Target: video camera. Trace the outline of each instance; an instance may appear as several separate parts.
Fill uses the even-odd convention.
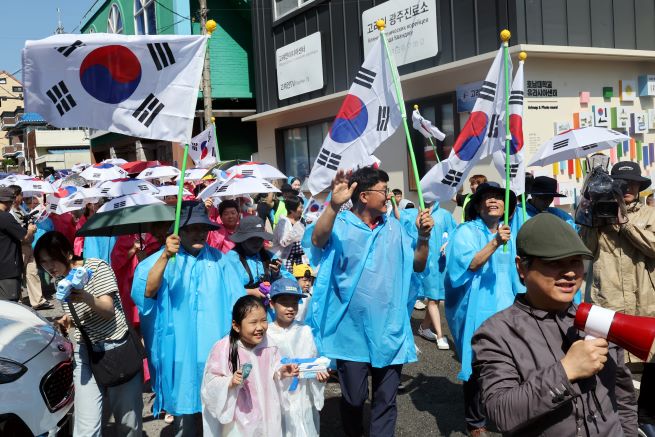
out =
[[[39,223],[47,218],[48,214],[47,208],[42,205],[38,205],[37,207],[22,216],[22,226],[27,229],[30,224],[35,224]]]
[[[619,203],[628,187],[626,181],[619,179],[613,179],[608,172],[609,164],[609,157],[600,153],[587,157],[586,161],[587,175],[583,183],[580,200],[575,210],[575,223],[581,225],[591,227],[598,227],[609,225],[618,224]]]

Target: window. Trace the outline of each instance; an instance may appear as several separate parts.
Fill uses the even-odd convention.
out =
[[[19,92],[17,93],[23,92],[23,87],[21,86],[12,86],[12,92]]]
[[[86,33],[91,34],[96,33],[96,30],[94,26],[91,26],[88,30],[88,32]]]
[[[117,4],[112,4],[109,14],[107,26],[107,33],[119,34],[123,34],[123,20],[119,8]]]
[[[273,8],[275,13],[275,20],[301,7],[306,4],[316,0],[272,0],[273,4]]]
[[[134,12],[136,33],[140,35],[157,35],[156,17],[155,8],[156,4],[155,0],[134,0]]]
[[[0,84],[5,84],[7,83],[7,79],[5,78],[0,78]]]
[[[291,128],[282,130],[282,144],[286,174],[298,177],[302,182],[309,174],[324,140],[329,130],[329,122],[320,122],[314,124]]]

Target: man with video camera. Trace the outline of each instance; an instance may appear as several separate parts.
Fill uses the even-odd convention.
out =
[[[640,167],[636,162],[622,161],[614,165],[611,171],[611,177],[624,196],[616,195],[618,207],[615,223],[594,227],[582,225],[579,232],[582,239],[593,254],[593,278],[591,282],[591,300],[597,305],[631,315],[655,317],[655,209],[647,207],[639,202],[639,193],[651,186],[651,180],[642,176]],[[638,405],[639,425],[649,437],[655,437],[655,363],[644,364]],[[638,362],[638,358],[626,353],[627,361]],[[592,201],[591,210],[594,206]]]

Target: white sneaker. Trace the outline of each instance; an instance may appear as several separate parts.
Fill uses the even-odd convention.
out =
[[[449,344],[446,338],[447,337],[441,337],[436,340],[438,350],[449,350]]]
[[[423,329],[419,324],[418,333],[419,335],[425,339],[429,341],[437,341],[437,336],[429,328]]]
[[[423,310],[426,308],[426,304],[422,301],[420,300],[416,300],[414,307],[414,309],[419,310]]]

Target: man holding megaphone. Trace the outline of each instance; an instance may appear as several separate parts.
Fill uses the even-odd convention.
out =
[[[574,324],[577,307],[571,301],[581,285],[584,273],[583,259],[593,256],[570,226],[553,214],[538,214],[524,224],[517,236],[517,270],[527,289],[525,295],[519,295],[512,306],[488,319],[476,332],[471,341],[475,355],[474,366],[488,420],[506,435],[581,436],[637,436],[637,408],[631,373],[624,363],[624,350],[602,338],[584,340],[585,333],[575,328]]]

